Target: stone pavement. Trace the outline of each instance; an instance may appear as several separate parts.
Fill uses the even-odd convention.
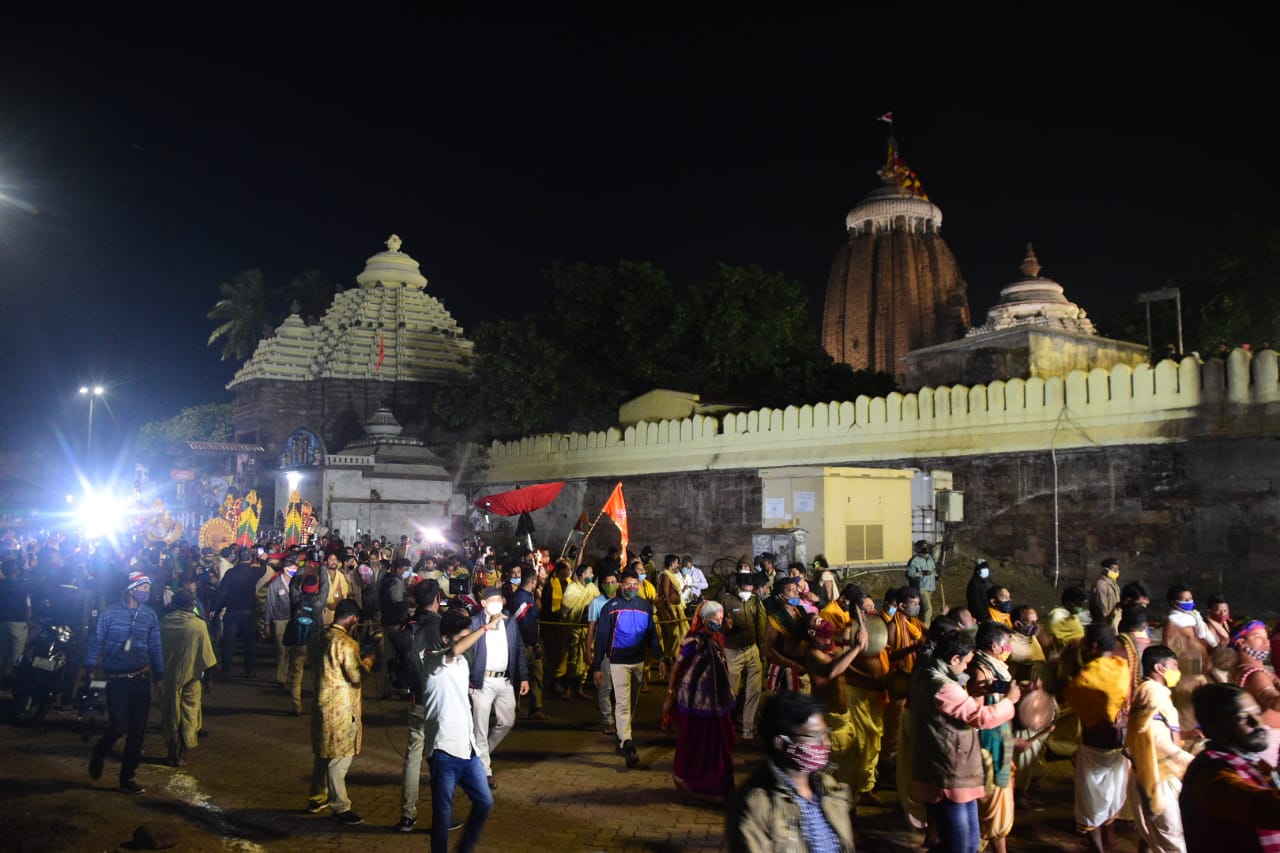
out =
[[[391,851],[425,850],[429,847],[430,801],[424,778],[416,832],[403,834],[389,829],[399,818],[401,755],[406,740],[404,704],[397,700],[366,699],[364,746],[347,779],[354,807],[366,824],[349,828],[304,812],[311,765],[308,718],[289,715],[289,698],[266,678],[223,678],[205,702],[205,736],[184,769],[166,767],[155,705],[137,780],[149,790],[135,798],[115,791],[117,760],[109,759],[101,782],[90,781],[86,768],[91,745],[82,742],[71,714],[52,714],[41,728],[24,729],[9,723],[7,698],[0,703],[0,842],[9,851],[89,851],[127,849],[135,828],[143,822],[169,833],[182,851],[334,850]],[[670,777],[675,736],[657,729],[664,689],[656,685],[641,698],[636,737],[642,764],[629,772],[614,751],[613,737],[599,734],[594,700],[549,700],[548,721],[522,720],[495,753],[495,805],[479,848],[486,851],[722,851],[724,814],[720,809],[680,802]],[[1011,851],[1081,849],[1082,839],[1073,832],[1069,761],[1054,761],[1040,793],[1048,807],[1018,816]],[[859,820],[864,850],[918,850],[920,835],[907,832],[897,808],[863,808]],[[759,755],[739,747],[739,782]],[[459,791],[455,814],[465,815],[468,801]],[[1126,834],[1119,850],[1134,850],[1133,834]],[[881,793],[886,802],[895,801],[892,789]],[[258,672],[273,673],[268,659]]]

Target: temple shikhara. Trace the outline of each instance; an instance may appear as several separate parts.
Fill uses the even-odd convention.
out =
[[[888,373],[901,383],[905,377],[904,357],[911,351],[963,338],[970,319],[965,283],[952,252],[940,235],[942,211],[928,199],[917,175],[904,162],[891,135],[885,163],[878,172],[882,185],[868,194],[846,217],[848,240],[838,251],[829,278],[823,315],[822,344],[832,358],[857,368]]]
[[[464,383],[470,377],[472,348],[459,325],[439,300],[426,293],[427,280],[415,259],[401,251],[401,239],[393,234],[384,251],[371,256],[356,280],[359,287],[340,292],[317,324],[307,325],[296,311],[286,318],[271,337],[264,340],[227,386],[235,395],[233,421],[237,440],[278,447],[296,426],[306,425],[321,437],[325,450],[332,452],[365,435],[364,424],[386,404],[410,433],[422,434],[427,424],[430,398],[438,387]]]

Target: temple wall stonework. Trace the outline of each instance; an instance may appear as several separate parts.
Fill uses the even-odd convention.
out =
[[[965,496],[965,519],[951,528],[958,555],[992,558],[996,578],[1040,592],[1037,602],[1057,594],[1050,581],[1079,582],[1096,575],[1101,557],[1115,555],[1124,562],[1122,579],[1147,581],[1157,601],[1171,582],[1184,580],[1203,598],[1218,590],[1248,603],[1240,612],[1280,613],[1280,573],[1270,569],[1280,543],[1280,378],[1275,353],[1235,351],[1225,362],[1187,360],[1070,374],[1066,379],[998,381],[987,386],[942,388],[843,403],[692,418],[584,434],[534,436],[491,446],[486,465],[462,474],[468,497],[547,479],[570,481],[551,515],[535,514],[541,541],[563,541],[580,511],[595,514],[618,479],[624,484],[633,544],[693,554],[700,565],[749,552],[752,532],[762,526],[760,468],[815,464],[948,470]],[[950,581],[962,586],[968,571]]]

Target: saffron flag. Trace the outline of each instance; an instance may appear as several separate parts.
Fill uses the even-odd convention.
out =
[[[375,367],[376,371],[380,372],[385,358],[385,340],[384,336],[380,334],[379,343],[378,355]]]
[[[893,112],[887,112],[879,117],[879,121],[885,122],[893,124]]]
[[[619,529],[621,538],[621,551],[625,555],[629,539],[627,512],[622,491],[622,483],[618,482],[604,506],[602,511],[610,516]]]

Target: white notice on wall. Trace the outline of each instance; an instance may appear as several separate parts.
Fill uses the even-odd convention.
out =
[[[765,498],[765,519],[778,519],[785,518],[785,498]]]
[[[813,512],[815,509],[815,492],[809,491],[797,491],[793,493],[795,513]]]

